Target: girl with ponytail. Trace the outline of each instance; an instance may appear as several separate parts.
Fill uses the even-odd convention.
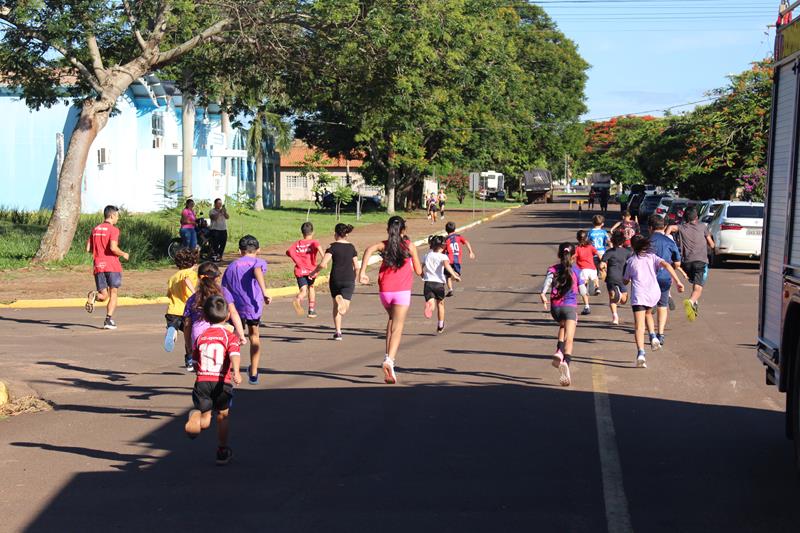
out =
[[[348,312],[355,288],[355,280],[358,267],[357,251],[354,245],[347,240],[347,236],[353,231],[353,225],[340,223],[335,226],[335,240],[326,251],[320,263],[312,274],[313,278],[332,261],[332,267],[329,282],[330,293],[333,300],[333,309],[332,313],[335,330],[333,340],[342,341],[342,318]]]
[[[212,262],[204,262],[198,268],[198,284],[195,293],[187,300],[184,313],[184,335],[191,338],[192,346],[201,334],[210,327],[210,323],[204,318],[203,307],[206,301],[212,296],[219,295],[225,299],[230,313],[230,320],[233,324],[234,330],[239,338],[242,346],[247,343],[240,317],[234,304],[234,299],[230,292],[221,286],[221,273],[217,265]],[[193,365],[191,361],[191,354],[187,354],[187,371],[193,371]]]
[[[559,325],[557,348],[551,364],[559,370],[561,386],[567,386],[571,384],[570,366],[577,320],[577,310],[578,294],[582,294],[586,291],[585,282],[581,278],[579,269],[575,266],[576,248],[572,243],[566,242],[560,245],[558,251],[559,263],[551,266],[547,271],[545,282],[540,295],[545,311],[549,309],[552,317]]]
[[[367,284],[371,281],[365,272],[372,254],[381,253],[383,260],[379,271],[378,280],[380,299],[388,315],[386,334],[386,352],[383,364],[384,379],[387,384],[396,384],[395,362],[403,332],[404,324],[411,301],[411,291],[415,272],[417,276],[422,275],[422,268],[416,247],[407,237],[405,220],[397,215],[389,219],[387,227],[387,240],[372,245],[365,251],[359,273],[359,279],[362,284]]]

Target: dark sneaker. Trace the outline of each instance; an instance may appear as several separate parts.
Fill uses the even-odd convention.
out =
[[[581,315],[590,315],[591,313],[591,309],[588,307],[584,307],[584,308],[581,313]]]
[[[317,318],[318,316],[315,310],[309,310],[307,317],[310,318]]]
[[[110,317],[106,317],[105,321],[104,322],[103,329],[113,330],[117,330],[117,326],[114,320]]]
[[[452,297],[454,293],[452,292],[454,291],[451,290],[447,291],[446,296],[447,297]]]
[[[185,354],[185,368],[187,372],[194,372],[195,368],[193,359],[191,354]]]
[[[445,328],[445,326],[440,326],[442,327],[437,327],[437,334],[440,334],[444,332]]]
[[[342,334],[340,333],[334,333],[333,337],[333,340],[338,341],[342,341],[343,339]]]
[[[219,466],[223,466],[228,464],[231,460],[233,456],[232,450],[228,447],[219,447],[216,454],[216,464]]]
[[[665,335],[661,334],[660,333],[657,337],[659,341],[661,346],[663,347],[665,343]]]
[[[255,376],[253,376],[250,372],[250,367],[248,370],[248,380],[250,385],[254,385],[258,384],[259,380],[259,376],[257,372]]]

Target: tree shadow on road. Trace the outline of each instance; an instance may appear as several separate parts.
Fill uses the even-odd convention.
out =
[[[44,326],[61,330],[70,330],[76,328],[81,328],[99,330],[103,330],[102,326],[97,326],[84,323],[60,322],[43,319],[37,320],[6,317],[0,316],[0,321],[11,322],[19,324],[24,324]]]
[[[141,438],[142,454],[121,453],[84,444],[91,436],[69,435],[55,443],[13,442],[10,446],[38,449],[34,461],[57,461],[63,453],[82,455],[93,461],[55,493],[27,526],[26,531],[142,531],[205,530],[217,523],[232,531],[374,531],[389,532],[492,531],[599,532],[607,529],[593,394],[533,384],[484,384],[480,386],[417,386],[299,389],[237,389],[231,416],[233,462],[225,468],[214,467],[215,425],[193,442],[183,436],[184,416],[174,418]],[[782,414],[771,411],[614,395],[609,396],[633,530],[649,532],[794,532],[800,520],[800,490],[793,474],[790,447],[782,436]],[[429,373],[438,369],[408,369],[404,373]],[[183,392],[186,404],[190,403],[188,386]]]

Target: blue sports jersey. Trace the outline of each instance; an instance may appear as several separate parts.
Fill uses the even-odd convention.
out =
[[[588,231],[588,239],[599,253],[601,257],[604,253],[608,247],[609,243],[608,233],[603,229],[599,229],[595,228]]]
[[[671,264],[675,262],[681,261],[681,255],[678,247],[674,240],[662,233],[654,232],[651,236],[651,249],[658,257]],[[665,269],[658,270],[658,280],[665,282],[671,279],[669,272]]]

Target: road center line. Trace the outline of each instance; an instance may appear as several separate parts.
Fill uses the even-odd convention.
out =
[[[603,490],[608,533],[633,533],[627,498],[625,494],[621,464],[606,382],[604,368],[600,365],[592,365],[593,394]]]

